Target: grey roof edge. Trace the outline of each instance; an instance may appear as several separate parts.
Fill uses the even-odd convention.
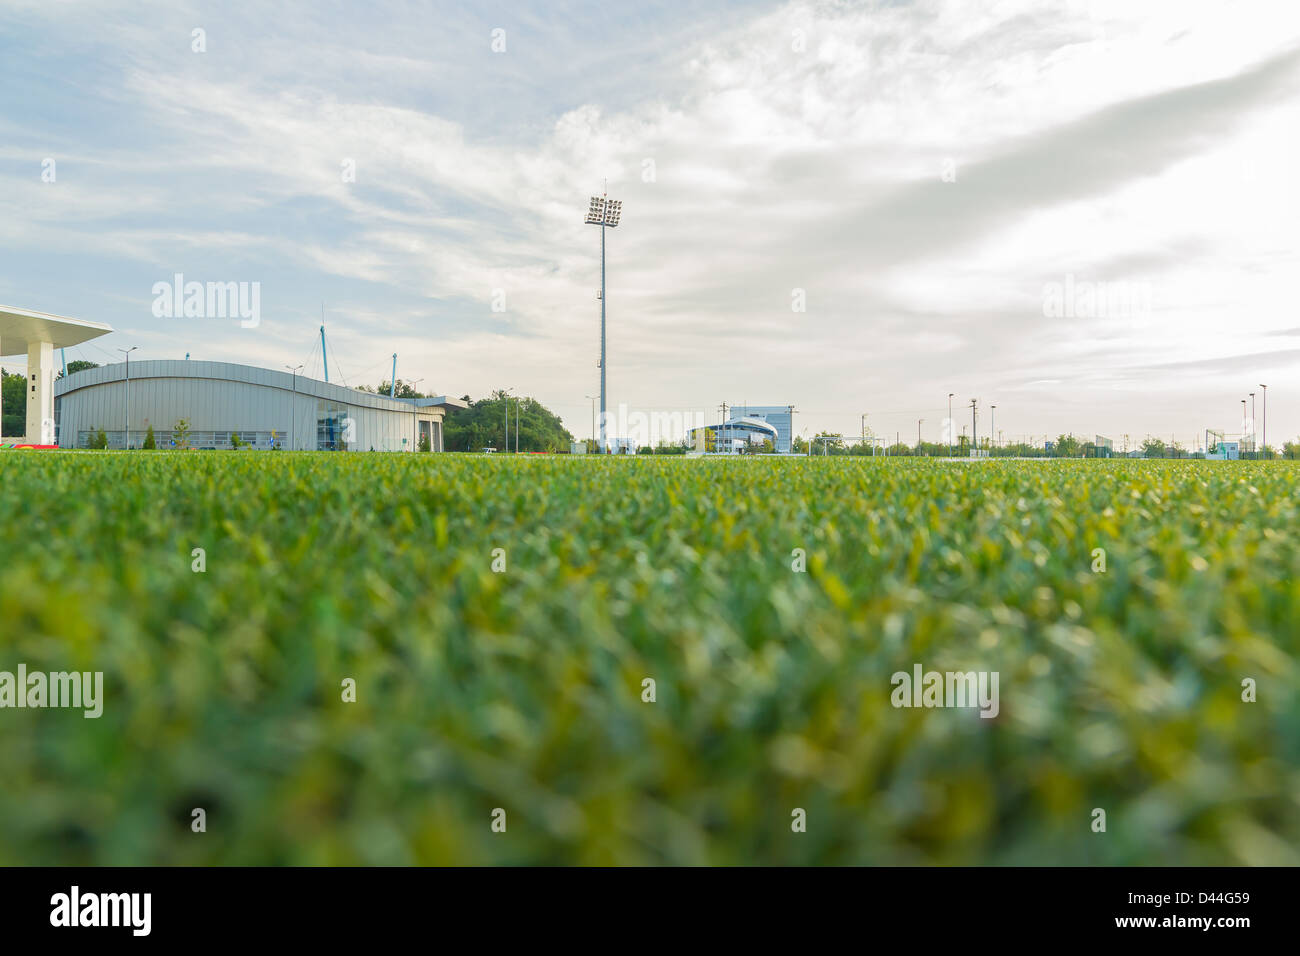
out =
[[[130,376],[132,380],[155,378],[190,378],[240,382],[302,393],[358,406],[410,412],[411,402],[298,375],[294,376],[291,372],[233,363],[180,359],[141,360],[130,362]],[[104,365],[76,372],[56,380],[54,393],[57,398],[81,389],[125,380],[127,362]],[[467,407],[458,399],[440,398],[419,400],[421,407]]]

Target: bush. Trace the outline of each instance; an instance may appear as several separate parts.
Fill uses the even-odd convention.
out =
[[[147,430],[146,436],[142,445],[142,449],[147,450],[156,450],[156,441],[153,427],[150,423]]]

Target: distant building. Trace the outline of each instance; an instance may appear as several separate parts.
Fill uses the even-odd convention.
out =
[[[1205,456],[1207,460],[1240,460],[1241,442],[1220,440],[1209,447]]]
[[[758,417],[734,416],[724,423],[704,426],[692,429],[688,432],[688,440],[690,444],[698,446],[701,436],[708,432],[713,432],[716,452],[739,452],[749,445],[761,444],[765,441],[771,441],[776,449],[779,433],[776,426]]]
[[[185,444],[192,448],[232,448],[231,433],[253,449],[416,451],[424,447],[435,452],[443,451],[443,422],[448,408],[465,408],[465,403],[453,398],[397,399],[281,371],[221,362],[177,360],[147,360],[130,362],[129,404],[125,362],[77,372],[54,382],[54,426],[60,448],[86,448],[97,429],[105,431],[109,448],[140,447],[152,425],[158,449],[171,448],[175,424],[183,418],[189,424]],[[130,435],[126,434],[128,409]]]
[[[765,422],[776,429],[774,444],[776,452],[789,453],[792,449],[792,420],[791,405],[769,406],[751,406],[743,404],[731,407],[732,418],[744,418],[755,419]]]
[[[1110,458],[1114,456],[1113,440],[1101,435],[1096,435],[1093,443],[1089,445],[1085,446],[1085,456],[1097,458]]]

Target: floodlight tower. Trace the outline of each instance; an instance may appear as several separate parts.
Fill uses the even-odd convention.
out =
[[[601,289],[600,404],[600,452],[604,454],[607,450],[606,435],[607,401],[606,394],[606,280],[605,257],[605,229],[617,227],[621,214],[621,201],[609,200],[606,193],[599,197],[591,197],[589,210],[585,220],[586,224],[599,225],[601,230]]]

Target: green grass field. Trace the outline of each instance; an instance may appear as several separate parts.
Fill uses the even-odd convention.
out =
[[[1300,543],[1296,535],[1300,467],[1286,462],[934,462],[892,459],[623,460],[358,454],[0,452],[0,671],[103,671],[105,703],[99,720],[68,709],[0,709],[0,864],[815,863],[848,864],[1296,864],[1300,859]],[[999,672],[1001,711],[893,708],[891,673],[926,669]],[[207,811],[206,833],[190,830],[194,807]],[[793,809],[806,810],[806,833],[791,832]],[[1107,832],[1093,832],[1093,808],[1106,810]],[[493,809],[506,811],[506,833],[492,832]],[[1256,681],[1256,702],[1242,702],[1244,678]],[[656,701],[642,701],[643,678],[656,681]],[[206,572],[192,571],[194,548],[206,551]],[[356,702],[343,701],[343,679],[356,680]],[[792,571],[795,548],[806,553],[806,573]],[[1105,549],[1106,572],[1093,572],[1095,548]],[[505,571],[493,572],[494,549],[504,549]]]

